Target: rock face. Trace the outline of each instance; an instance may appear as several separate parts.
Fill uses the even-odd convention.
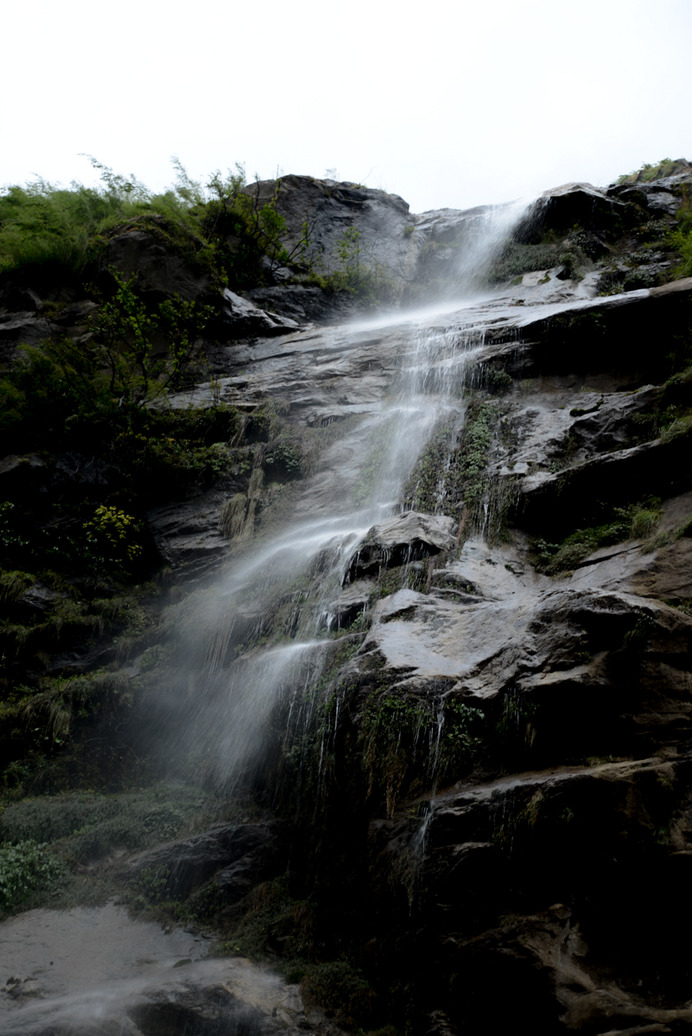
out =
[[[289,253],[299,254],[324,274],[356,264],[383,268],[387,276],[402,278],[408,265],[414,217],[410,216],[408,204],[401,197],[352,183],[321,180],[306,176],[289,175],[275,181],[262,181],[249,186],[246,191],[258,208],[274,199],[277,210],[286,221],[287,227],[286,247]]]
[[[172,407],[232,405],[241,415],[247,477],[226,473],[204,497],[151,510],[149,532],[181,584],[173,661],[152,676],[155,721],[143,726],[138,751],[175,720],[196,748],[195,766],[217,751],[225,763],[246,726],[266,720],[259,767],[225,774],[219,794],[232,787],[276,814],[275,821],[233,823],[123,860],[120,873],[133,882],[162,871],[171,899],[211,903],[205,919],[230,941],[243,924],[264,925],[265,948],[323,976],[322,1003],[366,1032],[391,1025],[420,1034],[505,1033],[526,1016],[533,1034],[681,1032],[689,1029],[692,970],[677,937],[689,921],[692,856],[692,584],[689,349],[692,280],[674,280],[605,296],[596,293],[637,245],[633,227],[654,220],[662,235],[671,224],[690,174],[684,170],[660,183],[620,185],[606,191],[576,184],[554,190],[513,230],[511,261],[544,259],[550,231],[581,261],[526,267],[496,296],[423,319],[399,317],[321,330],[293,326],[312,308],[296,285],[261,288],[280,318],[227,293],[225,304],[241,341],[216,340],[208,351],[211,380],[170,398]],[[258,206],[274,198],[296,249],[305,223],[314,263],[374,262],[398,282],[400,298],[416,283],[436,284],[463,242],[475,237],[488,212],[410,214],[403,200],[354,185],[289,176],[252,187]],[[218,1032],[220,1016],[238,1004],[222,967],[210,980],[214,1010],[165,978],[134,1001],[121,1032]],[[236,1031],[290,1031],[313,1024],[300,1007],[282,1009],[274,996],[271,1012],[251,1001]],[[7,485],[45,486],[42,458],[6,458],[0,472]],[[673,259],[648,256],[642,264],[665,278]],[[185,597],[182,577],[193,574],[196,594]]]
[[[364,533],[343,563],[344,588],[328,605],[336,628],[367,627],[359,647],[334,680],[339,707],[333,712],[319,836],[312,839],[306,813],[300,870],[319,907],[352,931],[378,989],[395,987],[416,1032],[504,1031],[519,1013],[530,1013],[534,1032],[674,1031],[689,1024],[688,968],[675,951],[671,920],[688,897],[690,763],[688,526],[691,495],[686,422],[666,430],[664,413],[677,391],[659,343],[683,340],[689,326],[690,284],[683,282],[606,298],[565,297],[532,307],[527,285],[519,306],[446,317],[446,328],[484,322],[484,338],[474,355],[480,393],[465,420],[492,411],[494,424],[486,449],[486,514],[502,507],[503,538],[487,538],[493,523],[473,522],[455,471],[475,445],[461,430],[439,462],[439,510],[448,517],[409,511]],[[400,365],[415,364],[415,352],[401,329],[291,343],[290,360],[258,353],[254,376],[271,391],[279,372],[290,419],[300,425],[377,413],[378,391],[396,391],[398,375],[389,352],[397,350]],[[591,227],[607,237],[621,210],[597,192],[584,191]],[[341,396],[330,409],[325,391],[338,383]],[[578,218],[547,208],[550,221]],[[309,393],[303,376],[313,364]]]
[[[456,523],[451,519],[441,516],[434,517],[409,511],[371,529],[364,540],[360,543],[348,567],[346,578],[349,582],[360,577],[377,574],[383,569],[407,564],[452,548],[455,542]]]
[[[517,237],[528,243],[538,241],[548,228],[564,235],[570,228],[577,226],[589,232],[597,231],[608,238],[618,231],[618,224],[622,222],[624,207],[623,203],[588,184],[582,183],[571,183],[545,192],[532,207],[527,218],[521,223],[517,231]]]
[[[173,842],[130,858],[127,867],[127,880],[136,881],[145,872],[155,869],[166,874],[166,893],[174,898],[184,898],[213,877],[214,890],[221,890],[227,905],[244,897],[253,885],[278,873],[286,865],[281,853],[282,837],[278,825],[245,825],[220,827],[182,841]]]

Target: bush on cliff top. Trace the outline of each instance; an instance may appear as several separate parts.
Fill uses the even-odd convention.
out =
[[[283,248],[285,221],[276,209],[276,197],[261,206],[256,193],[248,189],[244,171],[240,166],[226,176],[217,171],[205,186],[192,180],[175,158],[176,185],[162,194],[155,194],[133,177],[123,177],[92,158],[92,164],[100,173],[104,186],[90,189],[74,182],[70,189],[57,187],[42,179],[25,186],[13,185],[0,194],[0,277],[10,274],[40,286],[77,282],[105,239],[116,227],[129,222],[164,218],[168,246],[192,253],[189,257],[203,262],[219,281],[240,288],[255,286],[264,280],[266,270],[295,258]],[[159,221],[153,230],[162,229]]]

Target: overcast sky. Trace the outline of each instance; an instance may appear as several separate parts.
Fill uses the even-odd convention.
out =
[[[90,0],[35,0],[8,5],[3,14],[3,54],[0,66],[0,185],[29,182],[39,176],[56,183],[95,183],[87,153],[121,174],[132,174],[156,191],[174,182],[171,156],[176,154],[195,180],[243,163],[249,177],[294,173],[356,181],[404,196],[414,213],[437,207],[463,208],[527,196],[575,179],[602,185],[646,162],[692,155],[690,104],[690,56],[692,52],[692,0],[434,0],[413,4],[391,0],[242,0],[186,0],[121,0],[113,5]]]

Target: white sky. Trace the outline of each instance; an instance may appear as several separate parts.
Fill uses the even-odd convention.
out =
[[[249,177],[293,173],[336,176],[402,195],[415,212],[441,207],[464,208],[533,194],[574,179],[603,185],[646,162],[692,155],[690,72],[692,65],[692,0],[428,0],[425,4],[391,0],[197,0],[119,0],[115,5],[98,0],[16,0],[3,11],[3,53],[0,65],[0,184],[25,183],[40,176],[54,183],[97,182],[85,153],[158,191],[174,183],[171,155],[177,155],[195,180],[242,162]]]

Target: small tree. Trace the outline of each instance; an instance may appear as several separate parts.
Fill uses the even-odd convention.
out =
[[[184,300],[174,295],[160,303],[154,311],[150,311],[135,290],[136,276],[126,279],[115,269],[110,270],[117,287],[111,298],[103,302],[92,323],[110,378],[110,391],[126,402],[138,406],[154,395],[177,385],[191,364],[196,342],[211,316],[211,307]]]

